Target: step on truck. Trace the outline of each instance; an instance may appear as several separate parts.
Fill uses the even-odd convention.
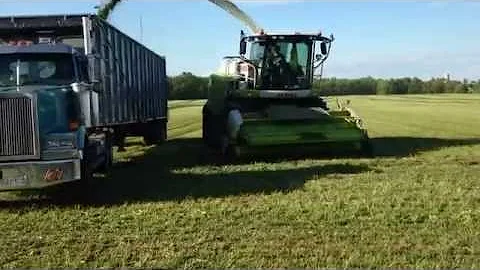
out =
[[[15,16],[0,18],[0,191],[31,189],[38,189],[67,182],[90,179],[94,172],[107,172],[112,163],[114,145],[122,149],[126,136],[143,136],[145,143],[149,145],[162,143],[167,137],[167,82],[165,58],[157,54],[105,21],[92,14],[69,15]]]

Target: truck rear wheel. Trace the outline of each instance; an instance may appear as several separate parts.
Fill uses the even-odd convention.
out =
[[[143,137],[145,144],[149,145],[162,144],[167,138],[167,131],[166,122],[162,121],[163,122],[155,122],[148,124],[148,126]]]

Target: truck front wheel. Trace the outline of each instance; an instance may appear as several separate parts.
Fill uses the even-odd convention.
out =
[[[112,167],[113,163],[113,133],[109,131],[105,131],[104,148],[103,146],[104,153],[103,151],[104,158],[104,162],[100,165],[99,170],[100,172],[104,173],[108,173],[109,169]]]

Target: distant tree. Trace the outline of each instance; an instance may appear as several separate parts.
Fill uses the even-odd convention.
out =
[[[468,91],[468,85],[466,84],[461,83],[457,83],[455,86],[454,92],[457,93],[467,93]]]
[[[189,72],[184,72],[176,77],[171,77],[169,80],[171,86],[170,90],[170,94],[169,99],[198,99],[205,98],[208,85],[208,79],[196,76]]]
[[[480,80],[475,83],[473,83],[471,89],[472,89],[472,93],[479,93],[480,95]]]
[[[407,94],[408,92],[408,87],[409,83],[410,83],[408,78],[402,78],[400,79],[394,79],[390,80],[390,84],[391,94]]]
[[[426,91],[429,93],[445,93],[445,81],[442,79],[431,79],[427,84],[428,87],[427,87]]]
[[[379,79],[377,82],[376,87],[376,93],[382,95],[391,94],[391,85],[389,81],[383,79]]]
[[[408,85],[408,93],[411,94],[419,94],[423,92],[423,81],[416,77],[411,80],[410,81]]]
[[[448,93],[480,93],[480,80],[468,82],[467,80],[459,81],[435,78],[425,81],[415,77],[411,78],[379,79],[368,77],[354,79],[332,78],[315,79],[312,86],[314,91],[322,96],[343,95],[372,95],[377,94],[382,95],[397,94]],[[224,83],[222,78],[214,75],[207,77],[196,76],[190,72],[184,72],[176,76],[169,77],[169,99],[206,99],[210,87],[214,92],[223,91]],[[212,77],[216,83],[212,85]]]

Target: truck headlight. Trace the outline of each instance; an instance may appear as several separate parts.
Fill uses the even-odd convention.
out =
[[[46,136],[44,147],[47,149],[72,149],[76,147],[76,138],[74,134],[50,134]]]

